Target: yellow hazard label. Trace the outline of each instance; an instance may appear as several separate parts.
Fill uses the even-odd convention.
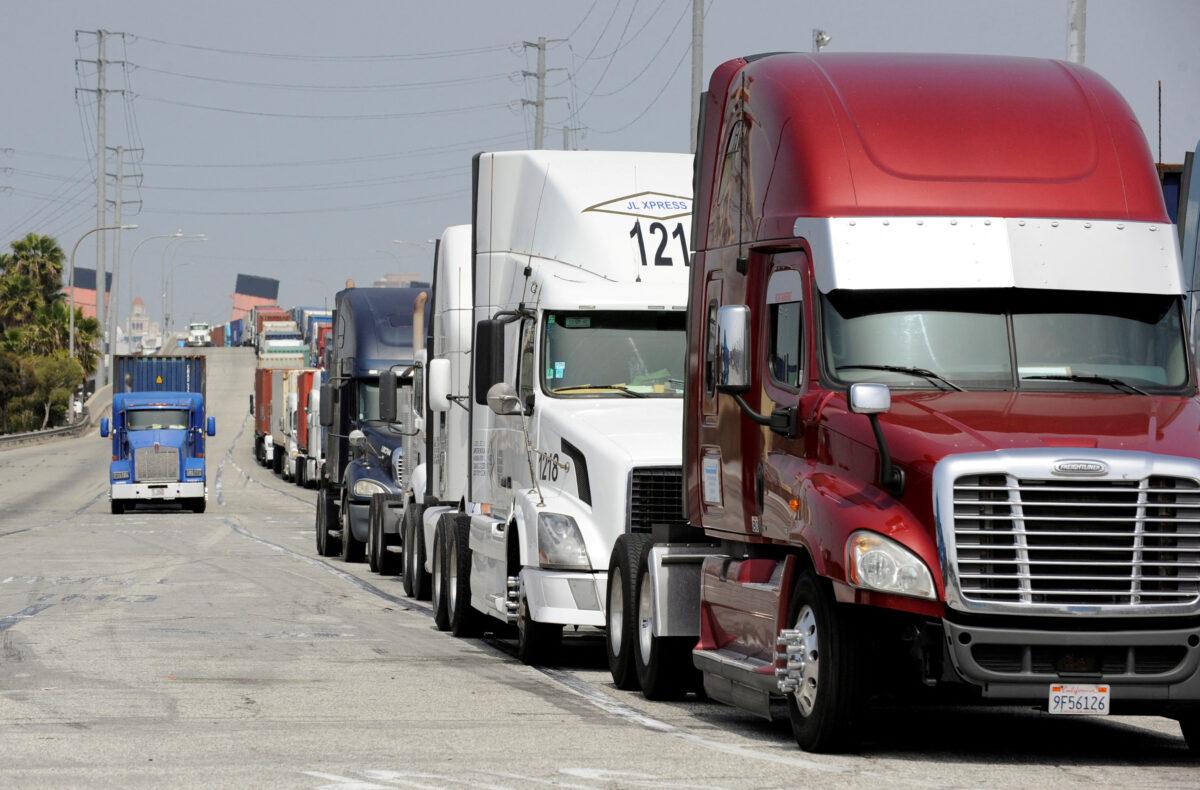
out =
[[[160,386],[163,382],[163,379],[161,375],[156,376],[156,384],[160,384]]]

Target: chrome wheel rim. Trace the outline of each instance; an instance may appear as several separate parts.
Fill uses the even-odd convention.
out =
[[[819,636],[815,612],[810,606],[806,605],[801,608],[794,629],[800,633],[800,649],[795,655],[801,662],[799,684],[794,693],[799,712],[806,716],[810,715],[815,707],[819,690]]]
[[[609,579],[608,638],[612,655],[619,657],[623,641],[623,623],[624,619],[623,606],[623,583],[621,574],[617,573]]]
[[[643,578],[640,585],[638,609],[638,643],[643,665],[649,667],[653,642],[652,622],[653,612],[652,593],[648,578]]]
[[[446,581],[448,587],[446,592],[448,600],[448,610],[452,616],[456,609],[457,578],[458,576],[458,552],[459,548],[456,540],[451,540],[451,550],[448,558],[448,571]]]

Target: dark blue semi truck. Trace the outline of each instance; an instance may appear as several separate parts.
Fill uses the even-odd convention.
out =
[[[116,356],[114,362],[112,417],[101,419],[101,437],[111,438],[112,451],[109,476],[111,511],[119,514],[140,503],[154,505],[177,503],[198,513],[205,512],[207,497],[205,443],[216,431],[215,418],[205,416],[205,356],[168,356],[164,357]]]
[[[323,557],[339,554],[346,561],[363,561],[368,531],[370,502],[374,494],[400,495],[395,476],[403,436],[379,416],[380,373],[391,369],[405,369],[413,363],[414,310],[420,294],[430,290],[426,282],[402,288],[348,288],[337,293],[333,318],[333,335],[328,348],[327,379],[320,387],[319,417],[325,439],[326,460],[318,484],[315,525],[317,550]],[[388,541],[396,541],[396,523],[384,525]],[[426,309],[421,299],[422,322]]]

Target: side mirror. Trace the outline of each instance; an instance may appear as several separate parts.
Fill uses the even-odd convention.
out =
[[[249,412],[251,416],[255,416],[254,396],[252,393],[249,397]]]
[[[476,326],[475,340],[473,349],[474,365],[474,380],[473,385],[476,395],[476,403],[480,405],[488,405],[488,395],[493,385],[503,380],[504,362],[504,322],[497,319],[488,319],[479,322]]]
[[[727,393],[742,393],[750,388],[750,371],[749,344],[751,315],[749,307],[742,305],[726,305],[718,309],[718,368],[717,385],[719,391]]]
[[[490,409],[499,416],[519,415],[524,413],[521,401],[514,387],[509,382],[498,382],[490,387],[486,394],[486,402]]]
[[[428,402],[430,411],[437,413],[447,412],[450,408],[451,360],[437,357],[428,363],[427,374]]]
[[[852,412],[867,415],[889,412],[891,404],[890,391],[887,385],[876,383],[856,383],[851,385],[849,392],[849,407]]]
[[[103,438],[108,438],[110,434],[110,425],[108,417],[105,417],[100,419],[100,436]]]
[[[207,418],[206,429],[207,436],[212,437],[216,436],[216,421],[214,416],[210,416]]]
[[[381,421],[393,424],[397,419],[397,376],[394,370],[389,369],[382,372],[380,376],[379,412]]]
[[[366,441],[365,435],[359,428],[351,431],[348,436],[348,440],[351,447],[357,449],[365,445]]]
[[[319,421],[320,425],[327,428],[333,426],[333,409],[332,386],[329,382],[321,383],[319,391]]]

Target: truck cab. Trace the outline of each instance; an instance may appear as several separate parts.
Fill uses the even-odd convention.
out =
[[[319,413],[325,441],[325,461],[319,477],[316,519],[316,539],[318,552],[327,557],[339,552],[345,561],[362,561],[368,532],[369,506],[373,494],[398,494],[395,472],[401,436],[395,428],[380,419],[380,375],[386,371],[412,365],[414,309],[420,295],[427,292],[427,283],[403,288],[349,288],[339,292],[335,298],[334,323],[326,381],[320,386]]]
[[[188,325],[186,345],[190,347],[206,347],[212,345],[211,336],[211,327],[209,323],[205,322],[193,322]]]
[[[204,513],[207,499],[205,439],[216,433],[215,417],[205,418],[204,397],[200,392],[143,392],[117,393],[113,398],[111,424],[108,417],[101,420],[100,435],[112,441],[112,460],[110,464],[110,499],[112,513],[119,514],[138,503],[157,504],[175,502],[198,513]]]
[[[426,509],[421,519],[440,625],[463,635],[491,621],[516,625],[519,657],[530,664],[553,662],[565,626],[603,628],[608,556],[616,539],[628,529],[647,529],[656,519],[682,519],[680,437],[686,333],[686,292],[689,266],[690,156],[674,154],[539,151],[480,154],[475,161],[477,187],[470,241],[463,244],[448,231],[446,254],[438,260],[435,287],[435,324],[428,372],[429,446],[424,473]]]
[[[1192,749],[1200,747],[1200,541],[1193,527],[1200,502],[1199,402],[1187,342],[1180,257],[1147,144],[1128,105],[1104,79],[1077,65],[1023,58],[862,54],[773,54],[730,61],[717,68],[703,102],[697,170],[696,258],[691,283],[684,449],[689,530],[672,537],[660,531],[624,580],[647,592],[622,632],[638,640],[636,684],[653,697],[690,657],[665,647],[692,627],[690,658],[710,697],[770,717],[785,706],[800,747],[825,752],[851,747],[871,696],[950,691],[993,704],[1034,705],[1053,714],[1147,713],[1178,718]]]

